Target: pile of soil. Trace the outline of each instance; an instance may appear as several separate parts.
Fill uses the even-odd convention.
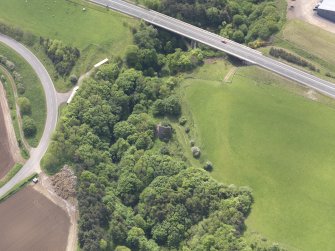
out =
[[[71,201],[75,200],[76,196],[76,191],[77,177],[75,176],[73,171],[69,166],[65,165],[58,173],[50,177],[50,180],[56,194],[62,198],[66,200]]]

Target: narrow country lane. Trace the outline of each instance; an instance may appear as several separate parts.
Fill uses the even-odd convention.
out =
[[[39,145],[31,150],[29,159],[18,173],[5,185],[0,189],[0,197],[10,190],[14,186],[25,178],[29,176],[33,173],[40,170],[40,161],[47,149],[51,136],[54,131],[56,127],[58,112],[58,108],[56,96],[56,91],[54,87],[53,83],[47,71],[43,65],[33,53],[23,45],[9,37],[2,34],[0,34],[0,42],[3,43],[15,51],[23,57],[31,66],[36,73],[42,84],[44,91],[46,100],[47,110],[47,116],[43,134],[41,139]]]

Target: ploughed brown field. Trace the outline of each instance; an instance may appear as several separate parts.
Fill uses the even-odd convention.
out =
[[[4,177],[9,170],[14,164],[15,163],[12,155],[10,151],[9,140],[7,130],[5,125],[4,116],[2,112],[2,108],[0,103],[0,179]]]
[[[66,250],[67,241],[69,230],[70,220],[66,212],[43,195],[35,190],[30,186],[28,186],[0,204],[0,250],[13,251],[21,250],[30,251],[42,250],[45,251],[61,251]]]

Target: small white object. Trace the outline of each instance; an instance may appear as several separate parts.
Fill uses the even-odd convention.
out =
[[[33,178],[32,182],[33,180],[33,183],[37,184],[35,183],[38,183],[38,178],[34,177],[36,178]]]
[[[71,102],[74,97],[76,93],[79,88],[79,86],[78,86],[74,87],[74,88],[68,100],[67,99],[67,104],[69,104]]]
[[[95,67],[93,68],[96,68],[107,62],[108,62],[108,58],[106,58],[93,66]]]

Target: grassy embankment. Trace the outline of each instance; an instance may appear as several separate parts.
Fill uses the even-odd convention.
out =
[[[335,76],[335,34],[329,32],[300,20],[289,20],[285,25],[280,33],[275,37],[273,46],[280,47],[297,55],[306,59],[320,69],[320,73],[312,72],[313,74],[331,81],[335,82],[335,79],[329,78],[324,75],[328,72]],[[268,53],[269,49],[267,48],[262,50],[263,52]],[[301,69],[307,70],[305,67]]]
[[[0,3],[0,21],[6,23],[19,27],[38,36],[61,40],[65,43],[79,48],[81,52],[81,56],[72,72],[79,75],[89,70],[97,62],[107,57],[123,55],[125,51],[126,46],[132,43],[131,31],[130,27],[136,25],[137,21],[126,16],[88,3],[82,0],[62,1],[49,1],[31,0],[27,1],[17,0],[2,0]],[[51,75],[56,76],[55,71],[50,61],[42,51],[41,47],[34,45],[34,51],[46,67]],[[55,81],[56,90],[63,91],[69,89],[68,81],[60,78]],[[82,11],[84,7],[87,11]]]
[[[0,54],[6,56],[10,60],[15,63],[16,70],[22,77],[22,81],[25,87],[25,93],[19,96],[27,97],[31,103],[31,109],[32,111],[31,116],[34,120],[37,128],[37,132],[35,136],[27,139],[28,143],[33,147],[37,146],[41,137],[43,133],[46,116],[46,106],[45,97],[44,93],[43,88],[37,76],[34,71],[28,63],[19,55],[8,47],[0,43]]]
[[[308,251],[319,250],[335,250],[335,241],[333,237],[335,230],[333,209],[335,205],[335,184],[332,179],[335,175],[333,150],[335,146],[335,108],[334,101],[311,92],[269,72],[253,67],[239,68],[231,83],[223,83],[222,79],[228,69],[222,69],[222,75],[217,73],[223,68],[222,63],[218,63],[204,66],[190,78],[183,81],[184,107],[187,114],[191,112],[197,133],[196,141],[203,151],[202,160],[211,160],[214,164],[213,177],[222,182],[251,186],[255,200],[251,214],[247,221],[248,232],[256,231],[273,240],[289,246]],[[189,146],[184,150],[189,152]],[[319,99],[314,101],[309,98]]]

